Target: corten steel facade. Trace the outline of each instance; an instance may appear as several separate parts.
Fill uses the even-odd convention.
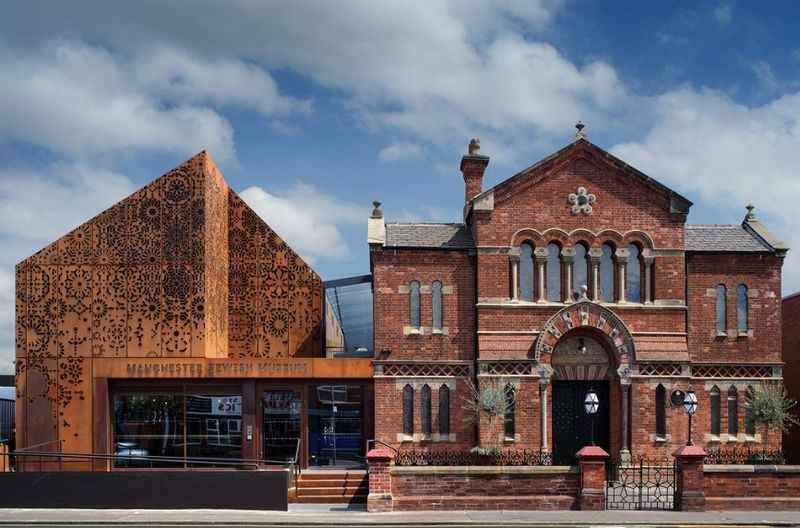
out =
[[[218,445],[227,445],[226,455],[252,459],[263,457],[264,406],[292,413],[302,432],[307,431],[308,394],[325,381],[352,378],[363,405],[370,406],[369,360],[326,360],[323,348],[323,288],[321,278],[231,190],[207,153],[203,152],[152,182],[16,266],[16,334],[17,448],[33,447],[79,453],[157,454],[120,438],[135,428],[143,435],[160,431],[164,444],[172,443],[171,456],[192,456],[192,444],[205,455],[210,432]],[[65,459],[58,467],[86,470],[87,461]],[[156,401],[170,411],[141,410]],[[188,431],[202,421],[202,431]],[[127,422],[120,415],[140,416]],[[368,422],[362,435],[371,436]],[[309,463],[304,445],[303,462]]]
[[[586,140],[580,131],[573,143],[485,191],[481,181],[489,161],[474,140],[460,164],[465,184],[464,224],[407,224],[386,222],[378,205],[369,220],[370,258],[374,284],[376,438],[397,448],[418,450],[467,449],[476,446],[539,450],[553,454],[554,463],[574,463],[575,452],[591,440],[581,401],[590,387],[599,392],[602,406],[595,425],[596,440],[615,457],[668,457],[687,440],[687,416],[679,405],[671,404],[673,392],[694,389],[700,402],[693,429],[694,442],[707,448],[780,446],[780,436],[754,427],[748,416],[746,393],[764,382],[782,380],[781,303],[781,269],[786,248],[765,229],[751,208],[739,225],[686,225],[691,202]],[[472,383],[514,392],[514,408],[490,427],[485,417],[477,427],[467,419],[464,403]]]

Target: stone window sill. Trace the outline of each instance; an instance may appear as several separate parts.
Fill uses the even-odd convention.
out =
[[[749,338],[750,336],[749,330],[739,330],[738,333],[737,337],[740,338]]]
[[[654,441],[656,443],[665,443],[668,441],[668,437],[664,436],[655,436]]]
[[[721,331],[717,331],[715,335],[718,338],[723,337],[727,337],[727,332]]]
[[[444,333],[442,329],[434,328],[431,332],[432,335],[443,335]]]
[[[422,335],[422,329],[419,327],[412,327],[408,329],[407,334],[407,335],[412,336]]]

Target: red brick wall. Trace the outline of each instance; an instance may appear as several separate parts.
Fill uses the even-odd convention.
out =
[[[704,474],[704,488],[706,496],[706,509],[711,510],[800,510],[800,466],[778,466],[777,471],[766,471],[762,472],[740,471],[753,468],[732,466],[731,470],[711,471],[707,465]],[[760,466],[754,466],[758,470]]]
[[[781,362],[781,274],[782,258],[763,254],[719,255],[694,254],[687,257],[689,319],[689,350],[693,361],[730,363]],[[719,283],[727,287],[727,329],[737,329],[737,286],[744,283],[750,289],[758,291],[748,298],[748,316],[752,337],[737,337],[736,332],[729,331],[726,337],[716,337],[715,315],[716,295],[712,292]]]
[[[468,414],[462,403],[469,395],[468,381],[463,378],[448,378],[450,382],[455,381],[455,390],[450,390],[450,433],[455,435],[455,441],[442,441],[422,440],[402,442],[398,440],[398,434],[403,432],[402,410],[403,406],[403,387],[406,382],[418,385],[427,382],[431,388],[432,430],[434,434],[439,432],[439,387],[445,380],[413,378],[375,377],[375,433],[377,439],[398,448],[419,449],[460,449],[467,450],[475,446],[474,427],[468,420]],[[422,433],[421,388],[416,385],[414,395],[414,433]]]
[[[795,400],[800,400],[800,295],[794,295],[784,299],[782,303],[782,332],[784,371],[783,370],[785,386],[790,397]],[[795,427],[786,432],[783,439],[785,450],[790,463],[800,464],[800,427]]]
[[[455,509],[486,510],[516,509],[521,510],[564,510],[576,508],[581,476],[577,472],[563,473],[546,472],[526,473],[516,473],[511,471],[523,468],[508,468],[509,474],[465,474],[457,472],[466,468],[458,468],[450,472],[444,469],[434,474],[430,473],[411,474],[398,472],[396,468],[392,475],[392,492],[395,511],[404,510],[451,510]]]
[[[423,360],[473,359],[475,350],[474,269],[473,258],[465,251],[407,250],[396,250],[386,249],[372,253],[374,289],[374,313],[375,349],[377,354],[387,348],[391,350],[390,360],[414,359]],[[429,288],[434,281],[441,281],[444,288],[452,287],[452,293],[443,293],[443,325],[447,330],[447,335],[404,335],[404,326],[410,325],[409,293],[399,293],[400,286],[408,286],[414,280]],[[421,326],[432,327],[431,293],[422,293],[420,297],[421,303]]]

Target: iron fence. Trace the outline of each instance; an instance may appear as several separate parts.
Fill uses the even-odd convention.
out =
[[[613,510],[675,510],[676,468],[674,460],[660,459],[648,459],[641,457],[629,461],[619,460],[609,461],[607,468],[607,476],[605,489],[606,499],[606,509]]]
[[[745,447],[738,447],[708,449],[704,464],[746,465],[781,465],[786,464],[786,457],[782,450],[778,449],[774,449]]]
[[[462,466],[466,465],[475,466],[552,466],[552,458],[550,453],[536,450],[514,449],[505,449],[487,452],[481,452],[449,449],[423,450],[398,450],[395,461],[395,465],[400,466]]]

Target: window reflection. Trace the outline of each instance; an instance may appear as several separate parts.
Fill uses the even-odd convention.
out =
[[[114,398],[114,412],[115,454],[121,456],[115,460],[115,467],[182,467],[184,454],[184,429],[183,396],[179,394],[157,394],[136,393],[119,395]],[[164,460],[148,460],[134,457],[171,457]]]

